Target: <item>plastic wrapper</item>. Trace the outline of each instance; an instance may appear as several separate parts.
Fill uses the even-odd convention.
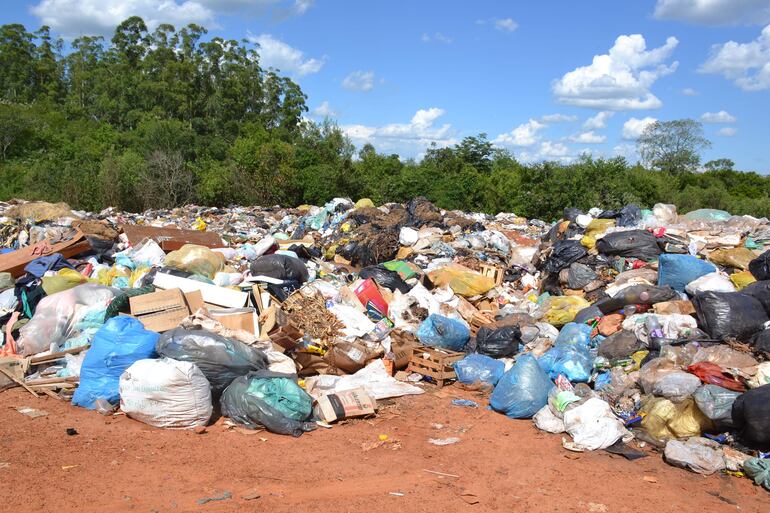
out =
[[[683,371],[675,371],[664,375],[653,384],[652,391],[653,395],[664,397],[676,403],[678,403],[693,395],[697,389],[701,386],[701,381],[698,377]]]
[[[226,338],[204,329],[193,330],[182,328],[177,328],[163,333],[157,343],[157,351],[161,356],[196,364],[210,382],[215,395],[223,390],[236,378],[252,371],[262,370],[268,368],[268,360],[266,355],[261,351],[236,340]]]
[[[678,404],[664,398],[650,397],[643,403],[640,413],[645,413],[640,427],[656,440],[665,440],[673,438],[685,438],[693,436],[698,436],[713,429],[713,422],[700,411],[691,397]]]
[[[663,225],[674,224],[677,220],[677,209],[676,205],[670,204],[657,203],[653,207],[653,214],[658,221]]]
[[[653,358],[642,366],[639,372],[641,388],[647,394],[652,394],[656,383],[669,374],[681,371],[677,365],[669,359],[660,357],[658,358]]]
[[[666,462],[674,466],[684,468],[703,475],[710,475],[726,468],[726,462],[721,447],[718,443],[708,439],[697,436],[688,438],[686,441],[672,440],[668,441],[664,450],[664,455]]]
[[[317,424],[309,421],[312,415],[312,399],[295,381],[293,376],[274,373],[267,371],[256,371],[237,378],[225,389],[220,401],[222,414],[233,421],[250,429],[265,428],[270,432],[298,437],[303,433],[314,430]]]
[[[720,368],[741,371],[745,374],[753,374],[758,361],[749,354],[733,349],[725,345],[719,344],[706,347],[699,347],[697,351],[693,356],[690,364],[696,364],[702,362],[710,362],[718,365]]]
[[[533,356],[525,354],[519,357],[513,367],[503,374],[490,397],[490,406],[496,411],[503,413],[511,418],[530,418],[540,409],[547,404],[549,392],[553,385],[551,381]]]
[[[742,441],[750,447],[763,450],[770,450],[770,385],[764,385],[747,391],[735,400],[732,407],[732,419],[734,427],[739,431]]]
[[[770,492],[770,459],[750,458],[743,462],[743,469],[746,475],[756,483]]]
[[[451,266],[447,266],[435,270],[428,273],[428,277],[435,286],[440,287],[449,286],[456,294],[466,297],[471,297],[484,294],[493,288],[496,285],[493,279],[475,272]]]
[[[154,332],[146,330],[140,321],[132,317],[120,316],[109,320],[96,332],[92,344],[85,357],[80,370],[80,383],[73,396],[72,404],[94,410],[96,400],[101,398],[112,404],[117,404],[119,399],[119,382],[121,374],[132,364],[138,360],[155,357],[155,345],[159,335]]]
[[[664,254],[659,257],[658,282],[658,286],[668,286],[680,292],[684,292],[687,285],[691,282],[707,274],[714,273],[717,269],[713,264],[709,263],[690,255],[674,254]]]
[[[276,254],[269,254],[271,255],[260,256],[251,263],[250,268],[251,274],[255,276],[265,276],[285,281],[295,281],[301,284],[309,280],[309,274],[306,266],[300,259],[286,255]]]
[[[213,412],[210,384],[196,364],[164,358],[138,360],[126,369],[120,377],[119,388],[121,410],[134,419],[158,428],[193,428],[197,426],[206,426]]]
[[[741,395],[741,392],[732,391],[712,384],[707,384],[699,387],[693,395],[693,397],[700,411],[719,426],[726,428],[732,427],[732,417],[731,415],[733,402]]]
[[[727,211],[716,209],[698,209],[689,212],[683,216],[687,221],[725,221],[729,220],[731,216]]]
[[[427,319],[420,324],[416,334],[421,343],[428,346],[449,349],[455,351],[462,351],[470,337],[470,330],[463,322],[436,314],[431,314]]]
[[[653,260],[659,256],[661,251],[658,245],[657,240],[653,234],[645,230],[632,230],[610,233],[597,240],[596,249],[602,254],[609,256],[620,256],[628,258],[635,258],[646,261]]]
[[[89,311],[98,310],[104,310],[112,299],[119,291],[104,286],[87,283],[44,298],[38,304],[33,317],[27,324],[20,329],[20,336],[17,342],[18,350],[21,355],[27,356],[51,349],[58,350],[58,346],[78,333],[77,324]]]
[[[481,354],[494,358],[499,358],[510,357],[516,354],[522,341],[522,333],[519,325],[509,325],[496,328],[489,328],[483,325],[478,331],[476,337],[476,351]]]
[[[755,333],[763,328],[764,323],[768,321],[768,316],[761,304],[756,298],[744,293],[704,292],[695,296],[692,301],[696,311],[699,326],[715,339],[720,340],[730,337],[734,337],[742,341],[746,341]]]
[[[748,268],[752,275],[759,281],[770,280],[770,250],[763,253],[750,262]]]
[[[506,369],[503,362],[481,354],[470,354],[453,365],[456,372],[458,381],[467,384],[473,384],[478,382],[496,385]]]
[[[685,286],[685,290],[691,297],[699,293],[708,291],[725,292],[735,292],[736,288],[730,277],[723,273],[719,272],[714,272],[702,276],[694,280]]]
[[[211,279],[220,271],[224,268],[224,258],[222,254],[214,251],[206,247],[192,244],[185,244],[178,250],[170,252],[166,257],[164,262],[165,266],[192,274],[201,275]]]
[[[743,270],[748,270],[750,262],[756,258],[756,253],[743,246],[732,248],[720,248],[710,252],[707,256],[708,260],[718,265]]]
[[[543,313],[541,320],[555,326],[562,326],[574,320],[578,312],[591,305],[589,302],[582,298],[577,296],[555,296],[547,299],[542,306]]]
[[[566,410],[563,417],[565,430],[573,437],[573,441],[577,446],[586,450],[593,450],[604,449],[623,439],[631,440],[632,436],[625,428],[623,424],[613,413],[608,403],[593,396],[583,403],[573,408]]]

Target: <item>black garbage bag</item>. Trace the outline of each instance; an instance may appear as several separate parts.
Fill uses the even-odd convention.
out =
[[[563,211],[563,219],[567,220],[571,222],[575,222],[577,217],[578,216],[583,214],[582,210],[572,207],[566,207]]]
[[[609,336],[600,343],[598,355],[611,360],[628,357],[645,346],[636,336],[633,332],[625,330],[621,330]]]
[[[582,289],[590,283],[598,278],[597,274],[587,265],[577,262],[573,262],[569,267],[567,284],[570,289]]]
[[[761,304],[757,299],[747,294],[736,292],[722,292],[706,291],[697,294],[692,300],[700,327],[715,339],[720,340],[730,337],[734,337],[741,341],[745,341],[763,328],[764,323],[768,321],[768,316]]]
[[[282,302],[286,300],[293,292],[301,288],[301,284],[295,280],[286,280],[279,284],[268,283],[266,288],[269,293],[279,301]]]
[[[253,430],[263,426],[270,432],[298,437],[304,432],[313,431],[317,424],[309,421],[312,415],[312,399],[296,382],[296,375],[281,374],[262,370],[236,378],[227,388],[222,395],[220,402],[222,414],[237,423]]]
[[[268,368],[268,359],[264,352],[236,340],[226,338],[204,329],[188,329],[179,327],[162,334],[156,344],[156,350],[159,355],[177,360],[195,363],[200,369],[209,381],[215,394],[221,393],[235,378],[245,375],[252,371],[262,370]]]
[[[406,283],[400,276],[398,272],[392,271],[380,266],[370,266],[360,270],[359,277],[362,279],[372,278],[378,285],[389,289],[392,291],[398,290],[403,293],[407,293],[411,290],[411,286]]]
[[[599,214],[597,218],[600,219],[616,219],[619,215],[618,211],[612,210],[604,210]]]
[[[678,298],[677,292],[668,286],[660,287],[648,285],[633,285],[617,293],[614,297],[610,297],[599,300],[593,305],[601,310],[605,315],[621,309],[628,305],[639,304],[651,305],[662,302],[673,300]]]
[[[476,337],[476,352],[494,358],[510,357],[516,354],[518,351],[522,333],[519,325],[510,325],[497,328],[490,328],[482,326],[478,331]]]
[[[604,316],[604,314],[599,308],[593,305],[581,309],[577,314],[573,322],[580,324],[583,324],[588,321],[595,318]]]
[[[756,352],[763,353],[770,356],[770,329],[765,329],[760,331],[753,336],[751,342],[752,349]]]
[[[262,275],[281,280],[294,280],[304,284],[309,279],[309,274],[305,265],[300,259],[280,254],[271,254],[258,257],[251,263],[250,270],[252,275]]]
[[[558,241],[554,244],[550,255],[544,265],[544,271],[552,273],[557,273],[568,266],[586,255],[587,251],[585,247],[581,245],[579,241],[573,240]]]
[[[749,270],[754,277],[759,281],[770,280],[770,249],[753,260],[749,264]]]
[[[617,225],[621,227],[635,226],[640,222],[642,217],[641,210],[636,204],[629,204],[624,207],[620,210],[619,215],[617,219]]]
[[[752,283],[741,290],[742,293],[747,294],[757,299],[762,305],[768,315],[770,316],[770,280],[765,280],[763,281],[759,281]]]
[[[656,259],[661,252],[656,238],[651,232],[644,230],[628,230],[630,231],[615,232],[604,235],[601,239],[597,240],[596,248],[600,253],[610,256],[620,256],[628,258],[635,258],[647,261]]]
[[[756,388],[749,390],[737,398],[732,406],[732,421],[741,438],[742,442],[752,448],[763,450],[770,448],[770,383]]]
[[[319,248],[315,247],[309,247],[304,245],[298,244],[293,244],[287,250],[294,252],[301,259],[305,261],[315,258],[322,258],[322,253]]]

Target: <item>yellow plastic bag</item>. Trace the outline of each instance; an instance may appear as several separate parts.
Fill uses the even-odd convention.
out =
[[[356,208],[366,208],[364,207],[374,208],[375,206],[372,200],[368,198],[362,198],[357,201],[354,206]]]
[[[139,267],[132,272],[129,278],[129,285],[132,287],[136,287],[137,281],[141,279],[146,274],[150,271],[150,267]]]
[[[751,273],[751,272],[746,270],[730,275],[730,279],[733,283],[738,291],[753,283],[757,280]]]
[[[442,287],[448,285],[456,294],[466,297],[472,297],[486,293],[494,287],[495,283],[493,279],[476,272],[459,267],[451,266],[447,266],[435,270],[428,273],[428,277],[435,286]]]
[[[615,219],[593,219],[586,228],[585,233],[586,236],[592,237],[595,239],[598,235],[602,235],[609,229],[615,226]]]
[[[756,258],[756,254],[751,250],[745,247],[735,247],[737,248],[725,249],[718,249],[712,252],[707,255],[708,260],[715,264],[732,267],[738,269],[747,270],[750,262]]]
[[[69,289],[86,282],[87,278],[76,270],[64,268],[58,271],[55,276],[42,277],[42,286],[46,294],[49,295]]]
[[[207,225],[204,220],[200,217],[197,217],[195,221],[192,226],[194,230],[205,231],[207,227]]]
[[[225,260],[223,255],[206,247],[192,244],[186,244],[181,248],[166,255],[165,265],[172,268],[193,274],[198,274],[206,277],[212,279],[217,272],[221,271],[224,267]]]
[[[578,312],[584,308],[590,306],[589,302],[583,298],[578,296],[554,296],[549,298],[543,303],[542,307],[545,312],[541,320],[555,326],[561,326],[573,321]]]
[[[658,397],[650,397],[643,405],[639,412],[644,416],[640,426],[656,440],[665,440],[673,438],[684,438],[694,436],[700,436],[703,431],[713,429],[713,422],[700,411],[693,398],[688,398],[683,402],[676,404],[667,399]]]
[[[589,250],[594,249],[596,244],[596,240],[593,236],[584,235],[581,239],[580,241],[581,245],[582,245]]]
[[[118,265],[112,267],[107,269],[100,269],[97,275],[97,282],[102,285],[109,286],[113,286],[113,284],[117,278],[124,278],[128,279],[132,273],[128,268]]]

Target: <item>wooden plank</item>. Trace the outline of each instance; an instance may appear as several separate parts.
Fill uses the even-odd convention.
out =
[[[18,379],[5,369],[0,366],[0,372],[1,372],[14,382],[21,386],[36,397],[40,396],[26,384],[21,380]]]
[[[68,354],[74,355],[86,350],[90,347],[90,344],[88,345],[71,348],[63,351],[53,353],[46,355],[35,357],[29,358],[29,365],[37,365],[57,360],[62,358]]]
[[[153,240],[159,244],[164,251],[172,251],[180,248],[185,244],[194,244],[211,248],[216,248],[225,247],[225,244],[219,235],[213,232],[180,229],[173,227],[158,227],[134,225],[122,225],[122,229],[129,241],[134,246],[140,244],[143,240],[148,238]]]
[[[90,243],[84,239],[83,233],[79,230],[73,230],[66,240],[58,243],[53,243],[48,239],[15,251],[0,255],[0,272],[9,272],[15,278],[25,274],[24,267],[30,262],[38,258],[56,253],[61,254],[65,259],[92,249]]]

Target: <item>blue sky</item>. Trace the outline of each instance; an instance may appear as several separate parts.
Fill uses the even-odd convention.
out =
[[[66,38],[95,33],[110,34],[117,22],[136,13],[152,25],[167,21],[179,27],[191,21],[209,27],[209,34],[248,40],[261,44],[263,66],[273,66],[297,80],[309,96],[310,118],[333,117],[358,146],[370,141],[381,151],[419,158],[431,141],[443,146],[482,132],[523,160],[555,159],[567,161],[587,151],[597,156],[623,155],[635,162],[635,138],[648,122],[688,117],[703,121],[705,133],[714,145],[703,154],[704,160],[728,156],[742,169],[770,173],[770,154],[767,135],[770,116],[770,0],[538,1],[416,1],[356,2],[352,0],[5,0],[0,21],[36,28],[44,23]]]

